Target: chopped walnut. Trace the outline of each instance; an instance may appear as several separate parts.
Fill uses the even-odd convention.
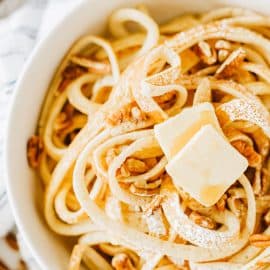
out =
[[[235,73],[237,72],[237,68],[240,66],[244,59],[246,55],[244,49],[240,48],[231,53],[218,69],[216,72],[217,77],[222,78],[226,78],[230,77]]]
[[[267,210],[269,211],[265,214],[264,218],[264,222],[265,221],[267,225],[270,225],[270,210]]]
[[[129,111],[125,108],[123,108],[118,111],[108,116],[107,121],[109,124],[115,126],[113,125],[118,125],[125,121],[126,119],[127,121],[130,117]]]
[[[133,102],[124,106],[119,110],[110,114],[109,115],[107,118],[108,125],[109,124],[113,126],[118,125],[126,121],[131,121],[135,122],[142,121],[146,120],[146,116],[144,112]]]
[[[237,71],[232,78],[235,81],[239,83],[244,85],[250,83],[255,82],[256,80],[256,76],[250,72],[243,69],[237,69]]]
[[[19,264],[18,270],[27,270],[28,268],[26,264],[22,259],[21,261],[20,259]]]
[[[105,159],[107,165],[109,166],[109,165],[117,155],[117,152],[115,148],[111,148],[107,151]]]
[[[163,200],[164,200],[164,196],[162,195],[158,195],[154,197],[152,201],[148,204],[144,210],[146,216],[148,216],[152,215],[152,213],[160,207]]]
[[[232,196],[227,199],[227,204],[229,209],[238,217],[240,217],[245,213],[246,209],[246,208],[242,200],[234,197]]]
[[[257,269],[263,269],[264,268],[265,269],[269,269],[270,263],[268,258],[266,258],[266,261],[257,261],[256,264]]]
[[[120,254],[116,254],[112,259],[112,266],[117,270],[136,270],[136,269],[133,265],[130,258],[129,258],[127,254],[123,253],[118,253]]]
[[[198,202],[198,201],[193,198],[187,193],[183,191],[183,190],[179,188],[178,191],[180,195],[181,199],[183,202],[182,204],[183,208],[189,207],[188,208],[194,211],[196,211],[200,209],[204,208],[204,206]]]
[[[227,196],[228,195],[224,194],[223,195],[215,205],[218,210],[221,211],[225,211],[226,205]]]
[[[217,56],[216,51],[213,47],[212,49],[210,45],[208,42],[204,41],[200,41],[195,47],[195,51],[201,59],[205,64],[210,65],[214,64],[217,60]]]
[[[158,162],[156,158],[152,157],[154,158],[148,158],[144,159],[144,163],[145,163],[148,169],[152,169]]]
[[[156,96],[153,98],[156,103],[158,103],[158,104],[163,110],[167,110],[172,107],[176,100],[177,96],[177,92],[173,90],[174,91],[171,91],[159,96]]]
[[[229,50],[231,49],[231,45],[230,42],[229,42],[225,40],[219,40],[215,42],[215,48],[218,50],[222,49]]]
[[[200,215],[198,212],[193,211],[190,215],[189,218],[193,221],[198,225],[205,228],[210,229],[215,229],[216,227],[216,222],[213,220],[211,218]]]
[[[8,233],[5,238],[5,240],[9,246],[10,247],[14,250],[18,251],[19,249],[16,237],[13,233]]]
[[[28,140],[27,145],[27,157],[29,166],[33,168],[37,168],[39,166],[41,158],[41,155],[44,149],[44,146],[42,140],[39,136],[34,135]]]
[[[244,157],[246,157],[249,163],[249,166],[256,168],[260,167],[262,163],[262,159],[261,155],[257,153],[251,145],[250,145],[245,141],[240,140],[236,140],[231,143]]]
[[[222,62],[228,57],[229,53],[227,50],[222,49],[218,51],[218,61],[221,62]]]
[[[4,263],[4,262],[0,260],[0,270],[10,270],[10,268],[5,264]]]
[[[141,121],[147,120],[145,119],[147,118],[145,113],[136,105],[137,106],[134,106],[131,108],[131,112],[132,120],[136,122]]]
[[[227,195],[228,193],[227,205],[230,210],[238,217],[241,217],[245,215],[247,211],[246,196],[246,194],[243,188],[242,188],[233,187],[229,189]]]
[[[69,103],[65,105],[62,111],[62,112],[59,113],[55,120],[54,125],[54,130],[57,132],[63,131],[71,126],[73,122],[72,123],[72,118],[74,114],[74,107],[72,107]]]
[[[127,178],[127,177],[131,176],[131,174],[125,165],[122,165],[118,173],[119,173],[121,177]]]
[[[131,174],[138,174],[143,173],[147,171],[147,167],[145,163],[142,161],[138,159],[133,158],[129,158],[125,161],[125,165],[128,170]]]
[[[253,184],[253,190],[255,195],[265,195],[269,190],[270,186],[269,177],[270,179],[269,171],[265,168],[261,168],[263,169],[258,168],[255,172]]]
[[[140,109],[139,108],[135,106],[136,107],[132,107],[131,111],[131,115],[133,118],[134,119],[139,121],[144,119],[142,118],[144,118],[142,113]]]
[[[75,113],[75,109],[70,103],[66,103],[64,106],[62,111],[66,114],[68,118],[71,118],[74,114]]]
[[[72,81],[77,78],[83,74],[88,70],[84,68],[76,65],[70,64],[63,70],[62,75],[62,80],[58,88],[58,90],[60,93],[63,92],[70,83]]]
[[[72,64],[66,67],[62,73],[62,77],[65,79],[70,79],[72,80],[78,77],[87,71],[88,70],[84,68],[76,65],[72,65]]]
[[[208,43],[204,41],[200,41],[198,44],[198,46],[205,57],[209,57],[208,58],[212,56],[211,48],[209,44]]]
[[[270,187],[270,174],[269,170],[265,169],[267,168],[262,168],[262,177],[261,175],[262,188],[261,192],[262,194],[266,194],[269,191]]]
[[[69,119],[69,118],[66,113],[62,112],[56,117],[54,124],[54,130],[58,132],[63,130],[71,126],[72,124],[72,119]]]
[[[270,235],[260,234],[252,234],[254,235],[250,236],[249,240],[251,245],[256,246],[254,247],[265,248],[270,246]]]

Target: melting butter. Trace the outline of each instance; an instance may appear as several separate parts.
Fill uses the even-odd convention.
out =
[[[187,108],[177,115],[162,123],[155,126],[154,129],[155,135],[160,145],[168,160],[169,160],[182,149],[187,142],[205,125],[210,124],[214,126],[218,131],[222,133],[220,126],[215,113],[213,105],[210,103],[206,102],[189,108]]]
[[[168,173],[172,178],[175,185],[180,187],[191,195],[195,199],[203,205],[207,207],[214,205],[222,196],[226,191],[244,172],[248,166],[248,162],[237,150],[233,148],[223,135],[218,132],[211,124],[207,124],[200,128],[200,129],[167,164],[166,169]]]

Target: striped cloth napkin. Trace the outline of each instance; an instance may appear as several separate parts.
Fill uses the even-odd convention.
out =
[[[10,101],[16,81],[22,69],[23,64],[31,52],[38,40],[44,38],[50,29],[66,14],[83,0],[0,0],[0,270],[5,269],[16,270],[29,269],[38,270],[39,268],[29,253],[14,225],[14,220],[8,203],[3,178],[4,171],[3,164],[3,145],[5,128],[8,110]]]

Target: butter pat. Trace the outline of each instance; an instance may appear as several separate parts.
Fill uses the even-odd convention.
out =
[[[217,119],[213,105],[210,103],[206,102],[189,108],[183,109],[182,112],[175,116],[160,124],[154,126],[154,131],[155,135],[160,145],[168,160],[169,160],[182,149],[185,145],[192,137],[195,134],[205,125],[210,124],[214,126],[218,131],[222,133],[219,123]]]
[[[235,149],[226,140],[213,126],[208,124],[203,127],[197,132],[174,158],[170,161],[166,167],[167,172],[172,178],[175,185],[180,187],[187,192],[195,199],[203,205],[207,207],[214,205],[231,185],[241,176],[248,166],[248,161]]]

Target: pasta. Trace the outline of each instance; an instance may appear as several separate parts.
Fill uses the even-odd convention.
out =
[[[270,269],[270,176],[269,159],[270,117],[269,113],[270,75],[270,18],[241,8],[221,8],[204,14],[184,15],[158,26],[145,6],[136,8],[117,9],[108,20],[108,34],[103,38],[86,34],[75,42],[60,64],[50,85],[40,117],[36,134],[28,140],[27,155],[30,166],[37,170],[43,182],[45,192],[44,213],[46,221],[52,230],[61,235],[79,237],[71,255],[69,270],[78,270],[82,265],[88,269],[144,270],[203,269]],[[223,134],[233,147],[247,159],[249,166],[245,173],[230,187],[216,204],[210,207],[203,206],[182,189],[175,185],[165,167],[168,161],[154,135],[154,126],[180,113],[183,108],[195,106],[208,101],[213,104]]]

